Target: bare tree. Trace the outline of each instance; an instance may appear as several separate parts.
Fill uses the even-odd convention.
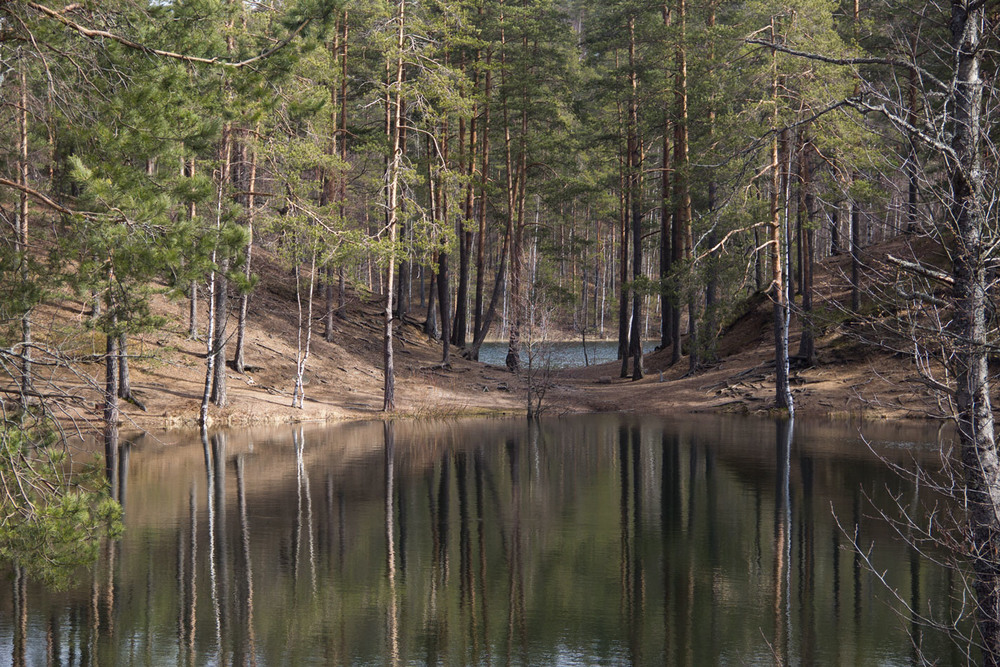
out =
[[[983,665],[1000,665],[1000,532],[1000,467],[991,402],[990,353],[997,339],[997,327],[991,322],[994,268],[997,261],[997,231],[991,212],[1000,202],[1000,188],[994,168],[1000,156],[989,135],[998,113],[998,90],[983,83],[996,75],[996,63],[992,56],[998,42],[996,10],[977,0],[954,0],[945,16],[938,5],[928,4],[920,14],[930,24],[936,16],[947,29],[946,36],[927,29],[928,38],[919,50],[911,47],[913,27],[899,37],[899,53],[921,56],[844,58],[802,51],[771,43],[771,47],[807,59],[851,67],[862,65],[880,67],[882,72],[901,72],[920,81],[924,102],[919,118],[908,86],[898,86],[898,76],[872,76],[859,82],[859,92],[845,102],[864,114],[877,113],[890,127],[922,147],[947,178],[937,179],[925,172],[924,179],[940,206],[939,217],[927,216],[928,245],[938,245],[951,267],[940,269],[915,252],[912,260],[895,258],[894,265],[924,288],[896,290],[909,308],[911,336],[910,343],[921,379],[940,393],[942,407],[958,426],[958,461],[962,482],[956,494],[965,514],[966,525],[958,530],[962,553],[971,561],[976,602],[977,627]],[[948,291],[937,291],[929,283]]]

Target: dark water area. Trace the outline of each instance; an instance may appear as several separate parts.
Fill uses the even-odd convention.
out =
[[[617,360],[618,341],[599,340],[597,341],[588,341],[585,349],[581,341],[569,341],[540,343],[536,345],[536,365],[544,367],[547,362],[554,368],[580,367],[606,363]],[[508,342],[487,342],[480,347],[479,361],[496,366],[505,366],[508,349]],[[651,352],[659,341],[646,341],[643,347],[644,352]],[[522,355],[527,353],[522,350]]]
[[[929,497],[871,453],[855,425],[799,422],[792,433],[778,422],[735,418],[683,419],[585,416],[547,420],[537,427],[522,419],[371,423],[217,433],[204,446],[196,434],[133,437],[121,457],[126,530],[121,540],[103,545],[100,562],[68,591],[53,592],[31,582],[21,586],[5,568],[0,596],[0,664],[61,665],[345,664],[702,665],[731,664],[916,665],[919,653],[936,664],[964,664],[960,643],[914,622],[909,607],[944,623],[959,616],[967,590],[961,574],[916,554],[878,514],[917,506]],[[864,429],[876,453],[903,466],[936,462],[941,435],[927,427],[881,424]],[[870,554],[871,564],[850,545],[854,537]]]

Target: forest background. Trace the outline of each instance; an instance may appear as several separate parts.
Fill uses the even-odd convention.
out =
[[[864,339],[915,359],[915,373],[957,421],[985,654],[1000,659],[1000,565],[989,556],[1000,542],[1000,476],[990,399],[997,161],[994,150],[997,9],[981,0],[870,2],[671,2],[541,0],[192,2],[0,2],[0,221],[0,314],[3,324],[5,481],[9,508],[32,508],[33,492],[50,497],[59,457],[28,465],[61,436],[51,420],[53,406],[81,410],[83,395],[66,390],[68,377],[99,390],[108,470],[117,450],[120,399],[141,405],[129,382],[134,336],[162,330],[167,322],[151,304],[165,295],[188,302],[188,335],[204,342],[205,378],[199,421],[227,403],[227,366],[245,372],[247,321],[260,258],[285,270],[298,308],[293,404],[302,407],[312,335],[333,339],[349,293],[382,298],[382,408],[395,410],[394,340],[401,324],[417,315],[428,333],[440,337],[444,370],[455,348],[473,360],[488,336],[508,340],[507,367],[520,373],[531,362],[531,342],[552,334],[618,337],[621,377],[643,378],[643,342],[651,337],[695,375],[715,362],[719,334],[757,298],[773,305],[775,406],[792,414],[789,367],[815,361],[815,333],[849,319]],[[815,263],[841,253],[849,257],[850,303],[815,305]],[[40,328],[38,314],[69,298],[85,305],[87,316]],[[878,268],[861,261],[864,247],[903,237],[902,251]],[[55,493],[66,532],[89,500]],[[797,352],[789,353],[792,321],[802,332]]]

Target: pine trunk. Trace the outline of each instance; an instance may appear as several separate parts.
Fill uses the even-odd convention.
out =
[[[254,242],[254,215],[257,162],[256,151],[246,146],[248,142],[244,141],[240,151],[245,155],[249,154],[249,163],[246,181],[247,193],[244,199],[244,203],[246,207],[246,225],[248,236],[248,240],[245,253],[244,278],[249,285],[251,277],[251,270]],[[234,356],[234,369],[239,373],[245,373],[245,362],[246,330],[250,293],[246,289],[241,292],[238,315],[236,345]]]
[[[679,26],[676,60],[675,96],[676,116],[674,127],[675,206],[674,221],[675,231],[674,242],[675,257],[690,261],[689,274],[694,278],[691,198],[690,193],[690,177],[688,117],[688,93],[686,51],[686,0],[677,0],[677,19]],[[697,335],[698,309],[697,290],[691,284],[688,288],[688,326],[689,370],[692,374],[698,368],[698,354]],[[680,344],[674,348],[674,356],[679,362],[680,354]],[[676,326],[677,338],[679,342],[679,308]]]
[[[218,271],[215,276],[215,284],[213,289],[215,301],[214,312],[216,322],[214,327],[215,335],[213,346],[213,353],[215,357],[211,396],[211,402],[221,408],[227,406],[227,381],[225,348],[226,348],[226,327],[228,316],[228,281],[225,274],[228,269],[228,260],[223,260]]]
[[[25,63],[22,58],[19,62],[19,82],[18,139],[18,180],[23,189],[28,187],[29,164],[28,159],[28,104],[27,91],[28,87]],[[22,400],[27,402],[27,396],[32,390],[32,333],[30,308],[26,308],[21,317],[21,349],[20,388],[23,395]],[[19,256],[22,282],[27,283],[29,279],[27,270],[28,262],[28,210],[26,189],[19,191],[16,237],[16,251]]]
[[[785,260],[782,234],[781,195],[783,191],[783,181],[781,173],[781,163],[782,150],[787,148],[787,131],[776,131],[779,125],[778,106],[780,101],[778,92],[779,87],[776,51],[772,51],[773,68],[772,75],[772,98],[774,102],[774,112],[773,117],[774,133],[771,143],[770,229],[769,250],[772,275],[770,293],[773,304],[773,322],[776,375],[775,382],[776,404],[779,409],[786,409],[791,414],[794,408],[789,385],[788,344],[788,311],[787,292],[784,278]],[[771,38],[774,42],[774,23],[772,18],[771,31]]]
[[[853,314],[858,314],[860,310],[861,306],[860,271],[860,206],[856,201],[852,201],[851,207],[850,230],[851,276],[851,306]]]
[[[119,402],[119,378],[118,363],[119,359],[118,338],[114,331],[117,325],[116,308],[111,291],[113,287],[113,277],[109,282],[109,294],[108,298],[109,318],[109,329],[106,336],[105,379],[103,413],[104,431],[105,462],[107,478],[113,485],[117,470],[117,456],[118,452],[120,411]]]
[[[642,227],[641,223],[642,205],[642,150],[638,124],[638,73],[636,67],[636,53],[635,20],[634,15],[629,21],[630,98],[629,102],[628,159],[629,166],[628,173],[630,210],[632,237],[632,262],[633,296],[629,352],[632,359],[632,381],[639,380],[644,376],[641,326],[642,294],[637,288],[642,274]]]
[[[816,356],[812,317],[813,311],[814,236],[813,222],[815,203],[811,186],[812,176],[812,155],[813,145],[805,138],[799,164],[800,176],[799,180],[800,196],[800,218],[804,216],[806,221],[805,228],[800,234],[802,265],[801,293],[802,297],[801,333],[798,357],[810,366],[816,364]]]
[[[483,306],[485,287],[486,204],[486,198],[490,175],[490,136],[489,132],[490,114],[490,101],[492,78],[491,66],[492,52],[487,50],[484,89],[484,105],[482,127],[482,158],[480,190],[480,204],[478,212],[478,226],[476,272],[476,286],[473,345],[470,351],[470,358],[478,360],[479,347],[485,335],[484,328],[488,330],[489,325],[484,319]],[[498,282],[503,272],[502,264],[497,278]]]
[[[390,111],[387,104],[387,114],[392,113],[391,119],[387,117],[387,130],[391,130],[391,152],[387,171],[388,189],[387,213],[388,217],[387,227],[390,246],[388,265],[386,269],[384,325],[384,375],[383,412],[391,412],[395,411],[395,384],[393,338],[393,293],[399,197],[399,186],[403,148],[401,140],[402,126],[402,90],[404,79],[404,63],[403,52],[405,37],[405,0],[400,0],[397,6],[397,33],[393,85],[387,92],[393,103]]]

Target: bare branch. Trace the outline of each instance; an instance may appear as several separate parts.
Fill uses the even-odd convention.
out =
[[[954,286],[954,278],[949,274],[942,271],[917,262],[912,262],[898,258],[888,253],[886,256],[887,261],[915,274],[940,282],[949,286]]]
[[[790,55],[829,64],[842,66],[877,65],[891,67],[898,67],[919,73],[923,77],[929,80],[944,91],[950,88],[931,73],[914,63],[894,58],[860,57],[839,58],[790,48],[774,42],[752,38],[746,38],[745,43],[763,46],[769,49]]]

